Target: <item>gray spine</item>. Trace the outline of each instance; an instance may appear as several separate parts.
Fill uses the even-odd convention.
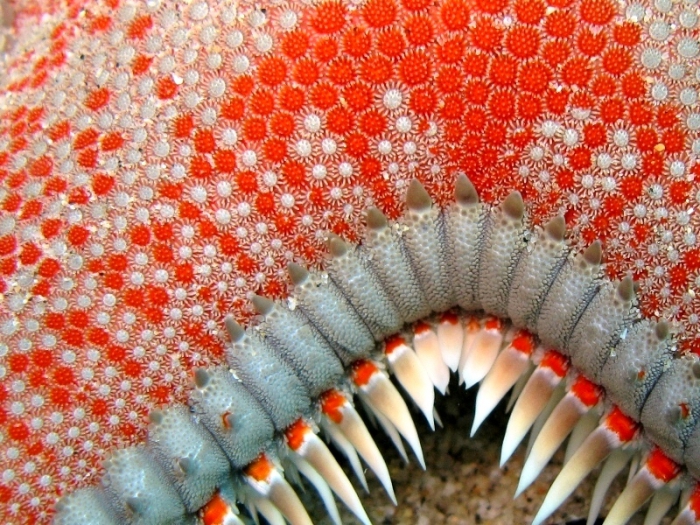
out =
[[[387,223],[385,219],[378,210],[373,209],[368,212],[368,227],[365,242],[360,248],[367,255],[367,259],[381,281],[386,291],[402,317],[403,323],[410,323],[429,315],[431,310],[402,242],[393,227]]]
[[[515,270],[508,301],[508,316],[515,326],[526,328],[532,332],[536,331],[537,321],[544,301],[556,277],[561,270],[568,256],[570,249],[563,236],[554,235],[547,229],[543,229],[530,241],[521,258]],[[561,222],[563,227],[563,218]]]
[[[212,434],[235,468],[241,469],[254,460],[273,439],[274,427],[268,415],[253,396],[238,379],[234,378],[230,371],[222,366],[206,370],[197,370],[195,377],[196,387],[190,396],[195,409],[195,413],[199,415],[201,421]]]
[[[629,327],[626,335],[618,344],[605,364],[601,377],[601,385],[605,387],[608,397],[627,414],[637,420],[641,418],[641,412],[649,394],[671,359],[672,342],[668,335],[668,327],[663,323],[657,323],[647,320],[643,320]]]
[[[144,445],[115,451],[105,463],[106,470],[103,479],[103,485],[113,504],[126,519],[128,523],[136,525],[149,525],[179,523],[186,519],[186,510],[181,499],[159,465]]]
[[[427,193],[420,183],[415,178],[410,184],[407,194],[407,203],[408,207],[404,220],[405,228],[402,239],[419,281],[423,292],[433,312],[441,312],[453,307],[456,303],[448,278],[446,259],[446,248],[445,229],[439,208],[433,206]]]
[[[303,415],[310,415],[311,402],[301,381],[291,369],[281,358],[277,356],[267,343],[251,330],[247,330],[239,340],[235,341],[227,353],[228,364],[269,415],[277,431],[282,431]]]
[[[508,299],[515,268],[526,245],[525,236],[527,230],[523,222],[524,206],[520,193],[514,192],[504,202],[501,207],[492,210],[482,249],[479,271],[479,299],[483,309],[488,313],[503,318],[507,316]]]
[[[700,391],[699,366],[698,359],[693,356],[685,356],[672,361],[652,390],[642,410],[641,421],[644,426],[645,432],[651,440],[662,448],[664,452],[677,462],[682,462],[686,445],[694,429],[700,414]]]
[[[323,392],[337,385],[342,379],[344,375],[343,365],[329,344],[301,312],[297,310],[290,310],[279,303],[272,303],[272,309],[267,312],[263,321],[259,327],[261,332],[266,336],[266,340],[290,366],[295,371],[306,387],[309,396],[313,399],[317,398]]]
[[[295,288],[296,298],[301,309],[314,325],[331,344],[343,363],[347,366],[357,359],[368,356],[376,344],[373,335],[352,306],[342,293],[326,274],[317,274],[313,273],[307,275],[305,280],[297,284]]]
[[[632,280],[627,278],[619,284],[610,282],[604,284],[595,298],[591,301],[582,315],[573,332],[568,344],[568,351],[572,357],[572,363],[590,379],[600,384],[603,368],[613,349],[619,342],[624,330],[632,323],[638,313],[634,308],[636,301],[632,288]]]
[[[150,419],[148,442],[156,458],[183,500],[188,511],[195,512],[207,503],[217,489],[230,473],[230,464],[224,453],[204,426],[200,424],[186,406],[172,406],[163,411],[156,411],[151,414]]]
[[[459,200],[444,212],[443,220],[445,227],[447,272],[452,286],[457,304],[466,311],[481,310],[481,305],[478,292],[478,280],[484,241],[488,224],[489,212],[488,207],[473,199]]]
[[[369,265],[359,249],[334,238],[330,240],[332,257],[327,264],[327,271],[335,283],[347,298],[372,332],[375,340],[379,341],[397,332],[403,324],[400,314],[384,289],[379,279]]]

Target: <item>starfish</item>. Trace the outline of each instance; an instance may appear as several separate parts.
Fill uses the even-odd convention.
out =
[[[483,201],[494,205],[519,190],[533,225],[542,227],[555,215],[564,217],[572,246],[580,249],[599,239],[604,245],[608,278],[632,277],[638,282],[642,315],[669,320],[681,352],[692,353],[700,334],[695,286],[699,277],[697,155],[700,150],[698,98],[698,12],[694,4],[665,1],[626,3],[602,0],[368,0],[361,2],[206,2],[104,0],[88,4],[69,1],[0,3],[3,15],[0,97],[0,441],[0,515],[6,523],[48,522],[58,496],[92,483],[102,471],[101,463],[113,450],[144,442],[149,411],[188,399],[194,369],[221,364],[228,341],[223,321],[230,314],[243,323],[256,315],[249,301],[257,294],[279,299],[290,292],[285,269],[290,261],[321,267],[329,232],[356,243],[365,229],[364,210],[374,205],[393,221],[403,214],[406,189],[418,178],[439,206],[451,204],[456,174],[467,174]]]

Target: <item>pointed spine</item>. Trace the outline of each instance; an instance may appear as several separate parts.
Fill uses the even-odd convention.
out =
[[[423,186],[418,180],[413,179],[409,185],[406,198],[407,210],[404,221],[403,241],[418,278],[422,290],[433,312],[442,312],[448,310],[456,303],[448,277],[446,259],[446,243],[442,218],[439,208],[433,206],[432,200]]]

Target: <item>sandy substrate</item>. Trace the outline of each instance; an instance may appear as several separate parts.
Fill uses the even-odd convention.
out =
[[[521,446],[503,469],[498,466],[502,439],[507,421],[504,402],[499,406],[481,428],[474,439],[469,438],[475,397],[473,393],[466,393],[451,383],[451,390],[457,393],[438,401],[438,409],[445,426],[432,433],[419,412],[414,412],[424,452],[427,470],[423,472],[413,457],[409,464],[405,464],[383,432],[368,425],[386,459],[390,469],[398,504],[392,504],[371,472],[366,471],[371,494],[362,494],[360,486],[347,468],[348,473],[362,499],[369,516],[374,524],[442,524],[457,525],[480,524],[485,525],[530,523],[537,511],[550,485],[559,471],[564,457],[564,451],[560,450],[549,466],[532,486],[517,499],[513,498],[524,459],[525,445]],[[597,469],[575,492],[558,512],[549,519],[548,524],[569,524],[584,525],[588,512],[588,505],[598,473]],[[314,523],[328,525],[332,523],[311,488],[301,497],[309,509]],[[612,486],[605,511],[612,505],[612,496],[621,493],[624,479],[620,479]],[[339,504],[343,523],[353,524],[360,523]],[[630,523],[638,525],[643,524],[643,516],[639,515]],[[625,470],[622,477],[626,477],[629,471]],[[670,523],[672,519],[668,518],[663,523]]]

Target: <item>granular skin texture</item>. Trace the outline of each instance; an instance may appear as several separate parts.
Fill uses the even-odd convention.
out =
[[[329,231],[354,242],[362,238],[364,209],[373,204],[393,219],[401,216],[407,183],[418,177],[441,206],[450,202],[456,172],[467,173],[484,201],[498,203],[512,190],[520,190],[536,226],[562,213],[575,248],[602,239],[610,278],[632,274],[639,284],[643,314],[670,320],[683,352],[694,351],[699,332],[695,287],[699,277],[697,155],[700,150],[696,81],[698,68],[697,13],[690,4],[661,1],[623,4],[607,0],[368,0],[364,2],[274,3],[262,9],[251,2],[95,1],[13,1],[16,17],[0,30],[6,46],[0,57],[0,377],[0,516],[5,523],[47,522],[59,495],[96,482],[110,450],[144,441],[147,412],[162,405],[187,400],[193,368],[220,363],[225,343],[222,320],[229,312],[242,322],[251,318],[251,293],[281,298],[289,291],[284,269],[291,260],[319,266]]]

